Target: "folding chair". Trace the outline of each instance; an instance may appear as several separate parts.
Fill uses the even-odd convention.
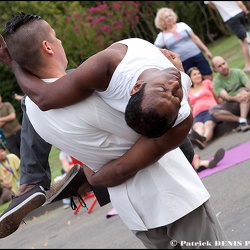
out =
[[[94,197],[94,198],[91,204],[88,208],[87,210],[89,214],[90,213],[91,213],[97,201],[97,197],[96,199],[94,192],[88,192],[86,196],[82,197],[83,202],[84,201],[90,198]],[[85,206],[85,203],[84,205],[80,199],[79,202],[79,203],[77,207],[74,211],[75,216],[77,213],[78,215],[78,213],[80,209],[80,208]]]

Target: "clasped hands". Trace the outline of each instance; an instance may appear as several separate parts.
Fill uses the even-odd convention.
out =
[[[240,90],[237,94],[236,97],[239,103],[240,102],[246,102],[246,103],[250,101],[250,92],[244,89]]]

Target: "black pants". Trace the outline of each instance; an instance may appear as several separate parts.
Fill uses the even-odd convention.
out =
[[[51,180],[51,174],[49,162],[48,160],[52,145],[43,140],[36,132],[29,120],[26,110],[25,101],[25,96],[21,102],[21,106],[23,113],[21,135],[21,141],[20,152],[21,156],[20,169],[20,184],[35,184],[40,185],[46,190],[50,190]]]
[[[9,152],[14,154],[20,158],[20,150],[21,134],[21,130],[20,130],[16,132],[12,135],[6,138],[6,145],[5,145]]]

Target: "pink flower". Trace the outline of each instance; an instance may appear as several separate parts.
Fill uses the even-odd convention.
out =
[[[106,25],[103,26],[99,28],[102,32],[103,31],[110,32],[111,30],[110,26]]]

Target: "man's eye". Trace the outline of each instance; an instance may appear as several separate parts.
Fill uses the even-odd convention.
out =
[[[162,86],[159,86],[157,87],[158,91],[165,92],[168,90],[166,88]]]

